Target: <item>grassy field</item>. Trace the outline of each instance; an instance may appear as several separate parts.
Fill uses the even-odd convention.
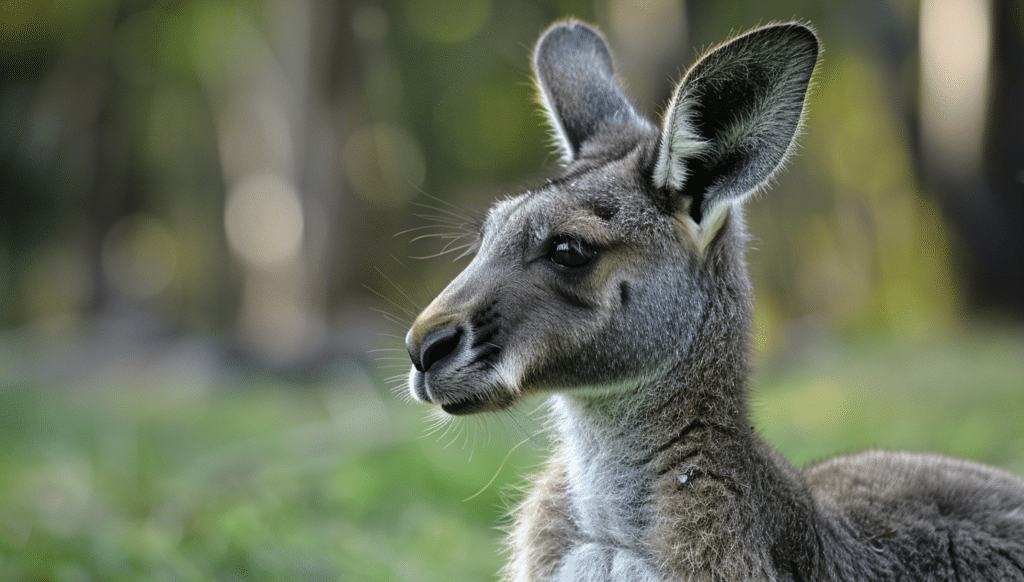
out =
[[[320,377],[293,382],[237,372],[196,377],[128,366],[99,366],[82,381],[8,374],[0,386],[0,580],[17,582],[142,581],[411,581],[494,580],[501,563],[499,526],[513,488],[541,457],[542,435],[515,450],[503,467],[508,451],[540,428],[539,414],[524,413],[470,420],[424,437],[431,423],[423,409],[395,398],[371,372],[353,360]],[[1017,332],[980,334],[920,344],[819,346],[766,362],[754,384],[753,412],[764,436],[798,464],[869,447],[938,451],[990,463],[1024,475],[1024,335]]]

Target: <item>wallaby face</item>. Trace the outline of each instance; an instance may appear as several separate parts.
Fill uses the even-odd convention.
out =
[[[690,343],[708,289],[701,275],[725,216],[733,204],[757,189],[780,165],[790,147],[802,114],[804,94],[817,57],[817,39],[801,25],[781,25],[744,36],[708,55],[681,83],[660,131],[636,113],[615,82],[610,54],[602,38],[583,24],[553,26],[537,44],[534,66],[544,103],[566,164],[563,174],[543,188],[497,204],[486,220],[475,260],[419,315],[406,340],[414,365],[409,381],[415,397],[454,414],[498,410],[533,392],[559,390],[609,391],[623,385],[634,386],[668,371]],[[732,241],[718,241],[732,252]]]
[[[407,337],[415,365],[411,381],[417,399],[440,404],[447,412],[458,414],[503,408],[523,395],[540,390],[575,389],[605,390],[623,382],[635,383],[643,373],[662,367],[685,342],[688,317],[662,317],[664,313],[683,314],[694,309],[688,300],[697,293],[690,270],[695,268],[696,250],[671,243],[685,236],[682,225],[663,213],[643,194],[629,170],[635,155],[564,184],[557,184],[496,205],[486,220],[477,257],[421,315]],[[664,330],[665,336],[655,337],[648,331],[653,324]]]
[[[680,81],[659,128],[638,114],[615,82],[611,54],[600,35],[582,23],[566,22],[551,26],[537,42],[533,64],[542,101],[564,165],[544,186],[495,204],[481,228],[476,257],[418,317],[405,339],[413,365],[409,380],[412,396],[454,415],[499,411],[534,393],[549,393],[556,445],[551,457],[515,511],[506,581],[608,582],[612,581],[777,582],[1024,580],[1024,481],[997,469],[931,455],[873,452],[839,458],[796,470],[759,439],[747,419],[746,390],[751,297],[743,253],[746,239],[740,204],[772,177],[793,148],[819,46],[813,30],[796,23],[765,26],[731,40],[703,56]]]

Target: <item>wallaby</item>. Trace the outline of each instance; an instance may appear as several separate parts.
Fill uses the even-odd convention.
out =
[[[741,203],[767,183],[792,151],[820,47],[814,30],[800,23],[772,24],[736,37],[704,55],[679,82],[659,130],[634,109],[614,79],[612,55],[599,33],[581,22],[553,24],[537,42],[532,67],[565,167],[542,186],[494,204],[482,226],[474,259],[417,318],[405,340],[413,365],[409,380],[412,396],[454,415],[499,411],[534,393],[548,393],[556,445],[552,456],[515,512],[506,580],[524,581],[1024,581],[1024,480],[995,468],[934,455],[870,451],[797,470],[761,440],[751,426],[746,402],[752,302],[744,253],[746,239]]]

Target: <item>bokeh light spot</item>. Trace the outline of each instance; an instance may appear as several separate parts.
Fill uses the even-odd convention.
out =
[[[117,221],[109,230],[104,238],[101,257],[104,274],[113,285],[126,294],[138,298],[154,297],[168,287],[175,273],[178,259],[177,247],[175,237],[163,220],[150,215],[129,215]]]
[[[233,187],[228,194],[225,211],[225,226],[228,241],[233,251],[250,266],[261,268],[272,268],[282,266],[295,258],[301,247],[304,225],[302,206],[296,191],[291,185],[276,174],[262,173],[249,176]]]

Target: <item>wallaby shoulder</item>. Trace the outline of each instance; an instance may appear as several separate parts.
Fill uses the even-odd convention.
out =
[[[871,549],[896,575],[892,578],[952,580],[1024,580],[1024,480],[1007,472],[970,461],[929,454],[871,450],[854,455],[833,458],[802,470],[819,510],[830,517],[847,541],[847,546]]]

